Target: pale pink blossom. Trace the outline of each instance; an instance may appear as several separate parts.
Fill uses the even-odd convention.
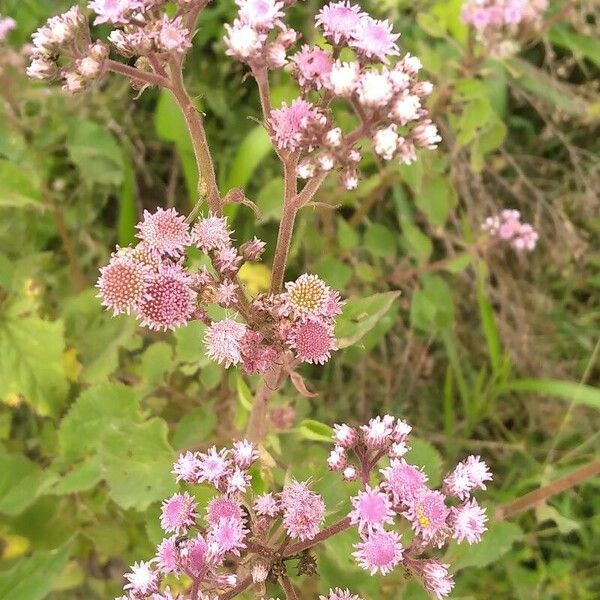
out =
[[[136,226],[139,231],[136,236],[150,247],[161,253],[173,256],[178,256],[190,242],[189,232],[189,228],[183,216],[178,214],[176,210],[172,208],[165,210],[159,207],[153,214],[146,210],[144,212],[144,219]]]
[[[399,55],[399,50],[396,41],[401,35],[393,33],[393,26],[388,20],[376,20],[368,16],[364,16],[360,20],[357,27],[352,34],[352,39],[350,45],[360,53],[369,58],[376,59],[386,64],[390,56]]]
[[[485,513],[485,509],[480,506],[474,498],[459,507],[454,507],[451,509],[450,522],[452,529],[452,537],[460,543],[465,540],[470,544],[481,542],[481,536],[487,529],[485,524],[488,519]]]
[[[241,350],[241,342],[247,330],[247,326],[230,318],[215,322],[209,326],[205,334],[204,341],[206,345],[208,357],[220,364],[224,364],[226,368],[232,365],[238,364],[242,361]]]
[[[379,487],[371,488],[368,484],[364,490],[359,491],[358,494],[351,499],[353,509],[349,514],[350,519],[352,524],[358,525],[358,529],[360,533],[371,532],[381,530],[387,524],[392,524],[394,521],[394,512],[388,495],[382,491]]]
[[[353,555],[360,567],[366,570],[373,576],[378,572],[385,575],[392,571],[402,559],[403,555],[403,547],[400,541],[401,537],[397,532],[391,531],[377,531],[366,536],[358,543],[354,545],[356,550]]]
[[[316,18],[316,25],[322,28],[324,36],[337,44],[343,41],[349,40],[353,35],[359,25],[361,18],[367,15],[363,14],[358,5],[351,4],[349,0],[343,0],[338,2],[332,2],[323,7],[318,14]]]
[[[193,498],[186,491],[182,494],[175,494],[171,497],[163,501],[161,509],[161,527],[168,533],[182,533],[187,531],[190,527],[194,525],[197,517],[196,508],[196,503]]]

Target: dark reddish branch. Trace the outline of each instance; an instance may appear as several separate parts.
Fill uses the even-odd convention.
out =
[[[253,581],[251,576],[248,576],[245,578],[233,588],[227,592],[224,593],[219,596],[219,600],[230,600],[234,598],[246,590],[253,585]]]
[[[537,506],[549,498],[577,485],[589,478],[600,475],[600,460],[596,460],[583,466],[567,475],[524,495],[521,497],[497,508],[494,517],[497,522],[514,516]]]
[[[343,531],[351,526],[350,517],[345,517],[319,533],[314,538],[288,546],[285,552],[285,557],[295,555],[314,546]]]
[[[154,86],[160,86],[168,89],[170,86],[170,81],[165,77],[138,69],[111,59],[107,59],[104,64],[105,69],[117,73],[124,75],[134,80],[144,82]]]
[[[285,593],[287,600],[298,600],[298,596],[293,585],[293,584],[287,574],[285,574],[279,577],[279,582]]]

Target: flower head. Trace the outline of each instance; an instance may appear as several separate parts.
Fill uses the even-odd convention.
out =
[[[372,489],[368,484],[365,489],[361,491],[351,499],[353,509],[349,514],[352,524],[357,524],[360,532],[369,532],[383,529],[384,525],[394,523],[394,512],[388,496],[377,487]]]
[[[303,362],[314,364],[323,364],[329,360],[331,356],[331,352],[337,349],[337,347],[332,325],[323,320],[313,319],[296,322],[293,327],[288,338],[288,345],[295,350],[298,358]]]
[[[125,578],[129,582],[124,589],[129,590],[134,594],[145,596],[158,591],[158,575],[152,568],[149,562],[140,561],[135,563],[131,568],[130,572],[125,574]]]
[[[99,292],[98,296],[102,299],[102,305],[113,311],[114,315],[125,313],[129,314],[137,309],[140,304],[147,296],[148,285],[151,277],[150,271],[143,265],[130,259],[126,256],[114,256],[106,267],[100,268],[100,275],[97,285]]]
[[[256,496],[253,504],[253,508],[257,515],[270,517],[272,518],[278,515],[280,511],[279,503],[274,497],[272,493],[267,493]]]
[[[389,467],[381,470],[385,480],[383,484],[384,489],[391,493],[395,503],[409,504],[426,489],[427,475],[415,466],[409,464],[403,459],[392,459]]]
[[[452,507],[451,512],[450,521],[453,532],[451,536],[459,542],[465,540],[470,544],[478,543],[481,539],[481,536],[486,529],[485,525],[487,518],[484,508],[480,507],[474,498],[459,507]]]
[[[297,97],[289,106],[284,102],[280,108],[271,111],[271,116],[269,120],[270,128],[271,126],[276,143],[279,149],[294,151],[300,148],[304,140],[306,133],[313,124],[317,123],[321,120],[321,116],[317,109],[311,103]]]
[[[393,25],[388,20],[376,20],[368,16],[364,16],[360,20],[352,36],[351,46],[366,57],[378,60],[387,64],[389,56],[398,55],[399,51],[396,41],[400,35],[393,33]]]
[[[217,486],[222,478],[226,475],[231,465],[227,450],[217,451],[215,445],[209,449],[207,453],[201,453],[198,457],[198,482],[207,482]]]
[[[394,421],[393,417],[387,415],[383,417],[378,416],[370,420],[368,424],[361,426],[365,443],[370,448],[381,448],[389,441],[394,429]]]
[[[251,26],[236,19],[233,25],[225,24],[226,33],[224,40],[227,47],[226,54],[233,56],[243,61],[248,61],[258,56],[263,48],[267,38],[267,34],[260,32]]]
[[[357,549],[353,554],[360,567],[368,571],[373,575],[379,571],[383,575],[389,573],[402,560],[403,552],[403,547],[400,541],[401,536],[397,533],[393,531],[378,531],[368,535],[360,542],[353,546]]]
[[[239,502],[228,496],[217,496],[208,502],[206,513],[206,520],[211,525],[216,525],[221,519],[234,517],[242,521],[243,515]]]
[[[218,217],[209,213],[209,215],[200,219],[193,227],[191,235],[192,243],[205,252],[227,248],[231,245],[231,232],[228,227],[227,222],[227,217]]]
[[[234,517],[220,519],[217,524],[210,529],[207,540],[212,552],[216,554],[225,554],[229,552],[239,556],[241,550],[246,547],[244,541],[248,532],[242,520]]]
[[[321,316],[326,309],[328,301],[332,293],[330,288],[318,276],[304,273],[295,282],[287,282],[285,285],[286,291],[283,295],[284,300],[290,313],[296,318]]]
[[[421,578],[426,589],[439,600],[449,595],[450,592],[454,586],[454,581],[448,570],[449,565],[440,563],[434,560],[426,560],[420,569]]]
[[[176,542],[178,536],[174,535],[172,537],[166,538],[158,545],[155,560],[160,571],[164,574],[171,573],[179,571],[179,553]]]
[[[332,69],[333,61],[331,55],[327,52],[317,47],[311,47],[305,44],[300,51],[293,56],[292,61],[294,63],[296,76],[300,85],[319,89],[328,82],[329,75]]]
[[[259,454],[254,444],[245,439],[234,442],[232,453],[234,463],[241,469],[247,469],[259,458]]]
[[[177,17],[172,20],[166,15],[164,15],[160,23],[160,27],[155,37],[155,40],[159,49],[165,52],[171,52],[182,53],[191,47],[190,36],[189,30],[184,26],[182,16]]]
[[[324,36],[329,39],[338,44],[343,40],[348,40],[353,36],[362,18],[366,16],[360,9],[359,5],[351,4],[349,0],[343,0],[338,2],[332,2],[323,7],[318,14],[316,18],[316,25],[322,28]]]
[[[183,481],[190,483],[197,481],[197,477],[199,462],[197,454],[189,451],[180,455],[173,467],[172,473],[176,475],[176,482]]]
[[[280,504],[283,510],[283,523],[289,535],[302,541],[312,539],[319,531],[325,515],[325,505],[320,495],[311,491],[305,483],[301,483],[293,480],[285,486],[280,495]]]
[[[138,232],[137,236],[152,248],[167,255],[178,256],[189,243],[189,229],[184,217],[178,214],[176,210],[172,208],[165,210],[159,207],[154,214],[144,210],[144,218],[142,222],[137,225]]]
[[[146,289],[146,293],[139,306],[138,313],[142,325],[150,328],[159,330],[174,329],[187,323],[190,319],[195,308],[196,294],[191,286],[192,278],[179,266],[166,266],[159,269],[158,273],[153,275]]]
[[[445,540],[447,533],[447,521],[450,511],[445,502],[445,496],[439,491],[426,490],[420,493],[409,506],[408,510],[403,514],[411,523],[413,531],[422,537],[426,542],[430,541],[436,545],[440,546]]]
[[[186,492],[182,494],[175,494],[168,499],[164,500],[162,504],[161,521],[161,525],[164,530],[169,533],[181,533],[187,531],[188,528],[195,524],[197,516],[196,511],[196,504],[192,496]]]
[[[240,7],[238,15],[241,22],[255,29],[267,31],[273,28],[284,15],[282,10],[284,3],[279,0],[236,0],[236,4]]]
[[[127,24],[133,11],[143,8],[143,2],[139,0],[89,0],[88,7],[95,12],[97,16],[94,22],[96,24],[108,23],[117,24]]]
[[[220,364],[224,364],[226,368],[233,364],[237,364],[242,361],[241,350],[241,342],[247,330],[247,326],[230,318],[227,318],[220,321],[214,322],[210,325],[206,332],[204,339],[207,349],[207,356],[213,360]]]
[[[353,594],[347,589],[336,588],[334,589],[330,589],[327,596],[320,595],[319,600],[363,600],[357,595]]]

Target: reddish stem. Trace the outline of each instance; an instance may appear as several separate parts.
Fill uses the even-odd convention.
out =
[[[107,59],[104,64],[105,68],[110,71],[124,75],[136,81],[142,81],[154,86],[160,86],[169,89],[170,87],[170,83],[169,79],[154,73],[149,73],[122,63],[115,61],[111,59]]]

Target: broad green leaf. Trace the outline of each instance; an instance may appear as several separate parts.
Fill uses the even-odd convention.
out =
[[[600,409],[600,388],[590,386],[574,382],[552,379],[544,379],[527,378],[523,379],[515,379],[504,384],[499,393],[516,392],[527,392],[543,396],[556,397],[573,402],[578,405],[591,407],[596,409]]]
[[[53,588],[54,581],[61,573],[68,559],[69,553],[69,546],[48,552],[39,552],[30,557],[19,560],[12,569],[0,573],[0,599],[5,600],[43,600]]]
[[[423,287],[414,293],[411,304],[410,317],[412,326],[423,331],[430,332],[434,332],[451,325],[454,318],[454,305],[449,287],[441,277],[435,275],[424,278]]]
[[[303,419],[295,430],[300,437],[310,440],[331,443],[332,430],[330,426],[315,420],[309,419]]]
[[[440,454],[436,448],[428,442],[422,439],[411,436],[410,441],[410,449],[405,456],[406,460],[410,463],[423,468],[424,472],[429,476],[428,484],[432,487],[437,487],[441,481],[441,471],[442,459]]]
[[[209,439],[217,424],[217,417],[212,404],[198,408],[188,412],[178,423],[173,434],[172,441],[173,447],[177,450],[181,450],[189,448],[195,448],[202,442]]]
[[[268,182],[260,191],[256,199],[256,203],[260,211],[261,218],[261,222],[275,221],[279,221],[282,214],[284,194],[284,180],[280,177],[276,177]]]
[[[209,361],[206,357],[206,351],[203,339],[207,327],[198,321],[193,321],[185,326],[177,329],[174,334],[176,341],[176,358],[178,362],[205,364]]]
[[[352,250],[359,244],[359,236],[358,234],[343,217],[338,217],[337,222],[337,238],[339,246],[343,250]]]
[[[345,304],[342,315],[337,319],[336,334],[338,341],[338,345],[340,349],[345,348],[354,344],[361,340],[367,333],[373,329],[378,322],[390,309],[395,300],[400,296],[399,290],[377,294],[364,298],[350,300]]]
[[[40,208],[42,200],[40,187],[35,173],[28,172],[22,168],[6,160],[0,160],[0,207],[11,207],[16,208],[36,206]]]
[[[571,51],[576,58],[587,58],[598,67],[600,67],[600,43],[596,38],[585,36],[573,30],[566,23],[555,23],[550,32],[550,38],[553,43]]]
[[[456,194],[448,178],[444,177],[433,177],[425,179],[420,193],[416,195],[415,202],[417,206],[427,217],[432,224],[439,226],[443,226],[446,222],[450,211],[456,203]]]
[[[69,387],[64,372],[63,355],[65,348],[62,322],[58,321],[51,322],[42,320],[36,317],[19,317],[15,319],[3,319],[0,315],[0,400],[9,401],[21,397],[39,413],[43,415],[56,415],[63,403]]]
[[[426,262],[429,258],[433,250],[433,245],[431,239],[421,231],[419,227],[405,219],[402,219],[402,243],[408,253],[420,263]]]
[[[36,464],[20,454],[8,454],[1,451],[0,456],[0,513],[12,516],[20,514],[30,506],[42,492],[48,488],[56,477],[48,471],[45,472]]]
[[[111,132],[104,126],[89,120],[75,120],[70,123],[67,138],[67,148],[71,159],[78,168],[81,176],[88,184],[100,184],[118,186],[122,183],[124,174],[123,153],[117,141]]]
[[[507,522],[493,522],[489,524],[489,529],[483,534],[481,542],[475,545],[470,545],[465,542],[461,544],[452,543],[449,547],[444,560],[450,563],[455,572],[467,567],[485,567],[493,563],[512,549],[513,544],[521,540],[524,534],[517,524]]]
[[[192,146],[185,120],[180,110],[171,93],[163,89],[160,95],[156,107],[154,117],[154,124],[156,132],[159,138],[164,141],[176,143],[186,146],[191,150]]]
[[[367,229],[364,236],[364,245],[366,249],[370,251],[373,256],[384,258],[392,258],[396,256],[397,248],[397,235],[385,226],[378,223],[372,223]]]
[[[119,384],[101,384],[87,390],[80,395],[62,422],[59,432],[59,439],[62,450],[65,456],[72,459],[82,458],[99,447],[105,435],[112,430],[116,430],[140,422],[138,399],[135,392],[132,388]]]
[[[344,289],[347,285],[352,277],[353,273],[352,267],[345,263],[331,256],[326,256],[318,262],[313,269],[314,273],[318,275],[335,289]]]
[[[100,456],[105,472],[105,478],[108,484],[110,497],[124,509],[134,508],[140,511],[147,509],[152,503],[160,501],[174,492],[176,487],[171,471],[174,453],[167,440],[167,425],[163,420],[155,418],[142,424],[129,423],[127,427],[107,431],[102,442]]]
[[[93,488],[102,479],[101,466],[99,459],[97,457],[93,457],[76,466],[70,471],[63,475],[48,492],[57,495],[71,494],[86,491]]]
[[[162,384],[167,373],[171,371],[173,364],[173,349],[167,342],[156,342],[148,347],[144,352],[142,356],[141,367],[141,372],[148,389],[155,388]]]
[[[236,187],[244,188],[257,167],[272,149],[270,137],[262,126],[255,126],[246,136],[240,144],[229,173],[227,181],[227,190]]]

